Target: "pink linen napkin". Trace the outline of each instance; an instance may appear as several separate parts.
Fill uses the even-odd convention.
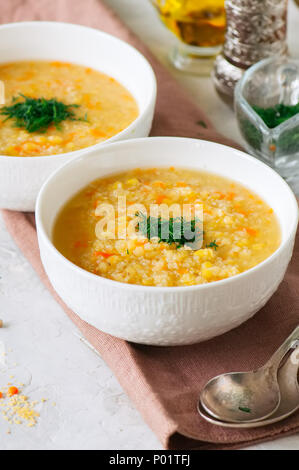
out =
[[[131,344],[103,333],[82,320],[64,304],[53,289],[44,271],[40,260],[33,214],[1,211],[8,229],[18,246],[57,301],[86,338],[97,350],[114,372],[119,381],[166,449],[233,449],[299,432],[299,418],[298,414],[278,424],[253,430],[231,430],[208,424],[197,414],[196,405],[199,392],[206,381],[213,376],[231,370],[246,370],[258,367],[269,357],[298,322],[299,295],[299,242],[298,235],[293,259],[285,279],[277,292],[263,309],[252,319],[242,326],[222,336],[198,345],[179,347],[153,347]],[[139,49],[152,62],[158,81],[158,101],[152,135],[174,135],[194,137],[230,144],[229,140],[217,133],[208,119],[191,101],[169,74],[151,55],[140,42],[102,2],[94,0],[14,0],[0,0],[0,22],[32,20],[52,20],[86,24],[113,34],[129,42]],[[169,101],[169,95],[176,98]],[[206,129],[200,122],[205,122]]]

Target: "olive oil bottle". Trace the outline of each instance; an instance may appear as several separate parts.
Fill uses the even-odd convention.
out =
[[[150,0],[155,7],[163,24],[175,35],[178,40],[176,45],[170,54],[170,58],[174,66],[179,69],[188,72],[204,75],[209,74],[216,55],[220,52],[225,39],[226,23],[225,6],[224,8],[225,0]]]

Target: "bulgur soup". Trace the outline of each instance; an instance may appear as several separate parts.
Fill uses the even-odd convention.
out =
[[[76,150],[90,146],[106,140],[128,127],[137,117],[139,113],[138,106],[134,98],[128,90],[113,78],[91,68],[74,64],[56,61],[24,61],[4,64],[0,65],[0,79],[5,85],[5,105],[0,108],[0,154],[7,156],[38,156],[59,154]]]
[[[281,239],[279,224],[273,211],[260,197],[241,185],[222,177],[204,172],[177,168],[152,168],[148,169],[138,169],[96,180],[83,189],[68,202],[59,213],[55,222],[53,232],[53,244],[70,261],[88,271],[113,280],[126,283],[149,286],[187,286],[212,282],[234,276],[255,266],[271,255],[279,246]],[[120,197],[125,198],[127,207],[140,203],[149,211],[152,204],[201,204],[203,208],[203,243],[200,249],[192,250],[188,245],[149,237],[137,231],[135,238],[121,239],[99,238],[96,234],[97,223],[101,219],[96,209],[102,204],[108,204],[113,207],[116,218],[116,227],[120,217],[125,217],[122,221],[127,227],[131,222],[131,217],[118,213],[118,202]]]

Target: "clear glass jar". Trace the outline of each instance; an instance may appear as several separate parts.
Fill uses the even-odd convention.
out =
[[[235,110],[239,128],[244,139],[247,150],[269,165],[288,181],[295,191],[299,194],[299,114],[294,115],[275,127],[269,128],[261,117],[252,107],[256,106],[263,108],[272,108],[279,103],[289,106],[297,105],[299,101],[299,61],[280,57],[260,61],[245,72],[235,89]]]
[[[225,0],[150,0],[157,10],[160,18],[163,23],[177,38],[177,44],[170,52],[170,57],[171,61],[175,67],[183,71],[203,75],[209,74],[212,68],[215,57],[221,50],[224,42],[226,23],[225,9],[224,6]]]

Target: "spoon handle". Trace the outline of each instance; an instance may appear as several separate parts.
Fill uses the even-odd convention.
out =
[[[270,368],[275,369],[273,370],[278,369],[279,366],[282,360],[287,353],[292,347],[295,342],[299,340],[299,324],[295,329],[279,348],[273,355],[265,365],[264,367],[268,369]]]

